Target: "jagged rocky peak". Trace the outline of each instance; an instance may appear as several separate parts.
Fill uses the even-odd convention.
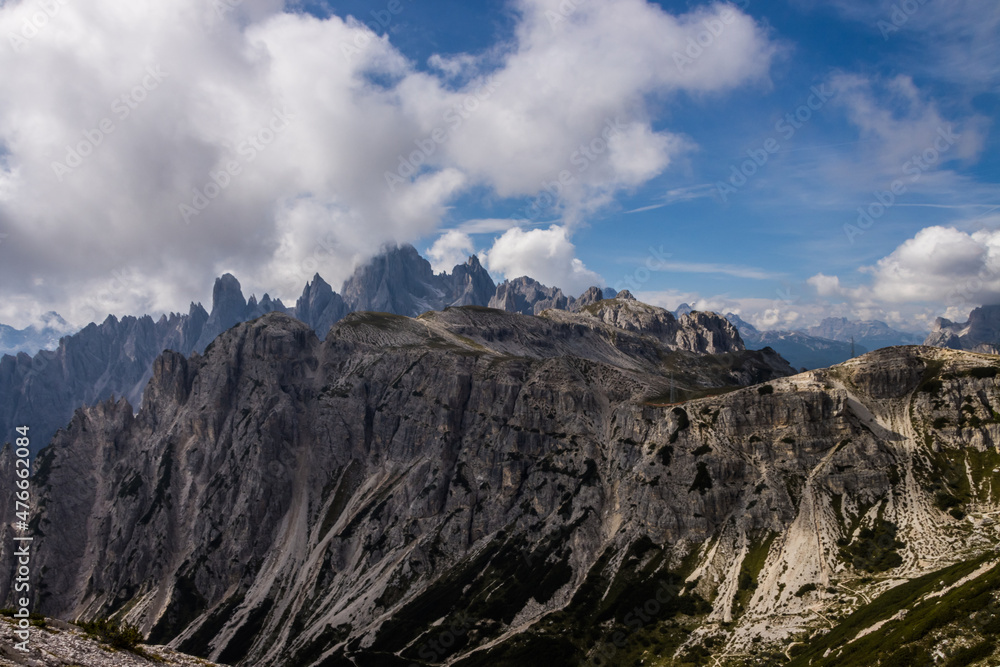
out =
[[[572,299],[565,296],[561,289],[544,285],[532,278],[524,276],[512,280],[508,280],[497,286],[495,295],[489,301],[489,307],[513,313],[518,313],[528,315],[536,315],[545,310],[552,309],[566,310],[572,304]]]
[[[330,328],[347,314],[348,308],[342,297],[317,273],[311,282],[307,283],[302,294],[297,301],[294,313],[296,317],[309,325],[321,339],[325,337]]]
[[[265,314],[272,312],[288,312],[280,299],[272,299],[268,293],[265,293],[259,302],[253,294],[247,302],[246,312],[244,314],[243,320],[255,319]]]
[[[449,278],[447,275],[443,276],[450,284],[448,298],[451,299],[447,306],[483,306],[488,304],[495,294],[496,290],[496,285],[486,269],[482,266],[477,255],[471,255],[466,263],[455,266]]]
[[[1000,305],[986,305],[976,308],[971,312],[967,321],[963,323],[956,323],[944,318],[938,318],[934,324],[934,328],[925,341],[925,345],[994,354],[1000,353]]]
[[[213,299],[212,316],[223,322],[233,322],[234,327],[246,307],[247,303],[242,292],[240,283],[234,275],[227,273],[217,278],[213,290]]]
[[[231,274],[227,273],[216,279],[213,290],[213,300],[211,312],[201,336],[195,346],[196,350],[201,351],[221,332],[226,330],[242,321],[247,308],[247,302],[242,292],[241,286],[236,277]]]
[[[605,291],[598,287],[592,286],[586,290],[583,294],[572,303],[571,310],[578,311],[584,307],[592,305],[609,297],[605,296]]]
[[[743,338],[746,339],[747,334],[757,335],[759,334],[759,330],[751,324],[742,319],[738,314],[729,311],[725,316],[738,330]]]
[[[672,347],[698,353],[712,354],[742,351],[745,347],[737,329],[726,319],[716,314],[694,311],[678,318],[668,310],[637,301],[627,290],[619,293],[615,299],[602,300],[581,309],[579,313],[618,328],[654,336]]]
[[[430,264],[410,245],[387,247],[383,252],[358,268],[343,285],[343,297],[351,311],[387,312],[414,316],[433,308],[433,302],[441,296],[434,288],[434,275]]]
[[[425,312],[452,306],[471,305],[486,306],[494,292],[494,283],[477,258],[472,256],[465,264],[457,265],[452,273],[434,274],[431,265],[411,245],[392,246],[357,269],[343,286],[343,297],[350,311],[363,311],[384,312],[413,317]]]

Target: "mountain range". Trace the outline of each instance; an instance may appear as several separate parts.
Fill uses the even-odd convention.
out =
[[[1000,583],[999,533],[992,515],[1000,511],[1000,367],[994,357],[928,347],[894,347],[799,376],[773,351],[747,352],[735,328],[719,316],[695,312],[680,318],[622,294],[572,311],[548,310],[535,317],[469,305],[410,317],[382,313],[349,313],[320,339],[307,324],[277,311],[225,331],[199,355],[167,351],[157,357],[139,412],[124,398],[81,409],[37,459],[32,483],[38,502],[32,522],[39,607],[43,614],[65,618],[110,616],[140,625],[151,641],[226,664],[287,666],[408,665],[507,666],[769,664],[817,665],[930,664],[932,650],[983,650],[1000,618],[984,601]],[[9,525],[0,536],[0,569],[14,567]],[[0,474],[13,475],[12,451],[0,452]],[[0,597],[9,598],[9,580],[0,580]],[[3,495],[0,511],[10,513],[12,497]]]
[[[771,347],[797,368],[810,369],[825,368],[842,362],[869,351],[892,346],[920,344],[922,337],[893,329],[882,321],[852,321],[845,318],[825,318],[820,324],[796,331],[769,330],[761,331],[734,313],[728,313],[725,317],[737,327],[748,348],[755,349]],[[683,306],[676,312],[685,312]]]
[[[21,329],[16,329],[8,325],[0,324],[0,355],[16,355],[23,352],[34,355],[38,351],[44,349],[52,349],[58,345],[59,339],[63,336],[73,332],[74,328],[55,312],[47,312],[40,323]]]
[[[548,309],[575,311],[616,295],[613,289],[593,287],[576,299],[526,276],[496,284],[474,255],[448,273],[435,274],[429,263],[410,245],[391,247],[356,270],[337,293],[318,273],[305,287],[293,308],[269,296],[244,298],[239,281],[229,273],[219,278],[214,287],[211,313],[193,302],[187,314],[171,313],[154,320],[148,316],[109,317],[100,324],[93,323],[71,335],[62,336],[56,349],[2,356],[0,364],[0,433],[27,422],[36,425],[36,447],[45,446],[56,430],[67,423],[75,409],[118,395],[138,406],[157,354],[168,349],[187,355],[202,351],[220,334],[235,325],[275,311],[286,313],[308,324],[322,341],[330,327],[352,312],[372,311],[415,317],[424,312],[467,305],[484,306],[534,316]],[[796,368],[823,368],[851,358],[853,336],[855,355],[880,347],[917,343],[913,335],[892,329],[880,321],[860,322],[831,318],[802,331],[761,331],[731,312],[725,317],[736,326],[749,349],[773,348]],[[964,326],[940,319],[926,344],[983,351],[1000,342],[1000,309],[977,309]],[[70,325],[52,312],[45,327],[16,331],[0,324],[0,335],[29,349],[48,344]],[[673,314],[678,318],[694,310],[684,303]]]
[[[36,434],[35,447],[43,447],[59,427],[65,426],[77,408],[116,396],[126,398],[132,405],[139,405],[156,356],[168,349],[187,355],[201,352],[220,334],[237,324],[277,311],[297,317],[324,338],[328,329],[352,311],[370,311],[415,316],[426,311],[464,305],[493,306],[512,312],[533,313],[549,307],[569,308],[590,303],[607,294],[595,287],[578,300],[526,277],[496,285],[474,255],[466,264],[456,266],[451,273],[434,274],[429,263],[411,246],[392,247],[355,271],[338,294],[318,274],[308,283],[293,308],[269,296],[244,298],[239,281],[229,273],[216,280],[210,314],[199,304],[192,303],[187,314],[171,313],[154,321],[150,316],[109,317],[100,324],[93,323],[74,334],[62,337],[54,350],[43,350],[32,356],[22,352],[0,358],[0,432],[10,432],[19,425],[32,424]]]
[[[965,323],[956,323],[944,318],[938,318],[935,322],[934,329],[923,344],[928,345],[973,351],[991,354],[1000,354],[1000,305],[987,305],[974,309]]]

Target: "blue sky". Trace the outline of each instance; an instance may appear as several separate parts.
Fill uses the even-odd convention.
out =
[[[672,308],[685,301],[704,309],[733,310],[763,328],[796,328],[830,315],[883,319],[902,329],[927,329],[935,316],[963,317],[977,304],[1000,301],[1000,154],[997,136],[1000,6],[988,0],[877,2],[795,0],[721,3],[571,0],[325,2],[287,5],[277,0],[219,0],[212,9],[190,0],[154,3],[98,0],[91,7],[62,6],[32,31],[28,3],[0,2],[1,69],[13,73],[0,83],[0,210],[0,273],[8,292],[0,320],[20,325],[53,308],[77,322],[109,312],[163,312],[206,297],[213,275],[232,270],[249,290],[292,299],[315,270],[336,284],[386,242],[412,242],[442,270],[474,251],[498,280],[528,274],[575,293],[594,283],[630,289],[646,301]],[[124,91],[130,107],[128,118],[111,112]]]
[[[945,11],[957,22],[981,20],[984,11],[995,27],[999,9],[984,3],[960,3],[951,7],[921,5],[903,21],[885,4],[862,8],[823,3],[791,2],[783,3],[746,3],[745,9],[780,48],[765,80],[709,96],[680,95],[655,103],[655,126],[686,135],[697,145],[676,168],[670,168],[591,215],[571,236],[579,257],[612,286],[638,288],[669,306],[700,296],[708,303],[761,299],[808,318],[836,303],[849,316],[857,307],[857,298],[820,298],[807,280],[819,273],[839,277],[844,287],[857,288],[871,283],[863,268],[873,266],[927,227],[952,226],[967,232],[995,229],[998,222],[1000,155],[994,123],[998,109],[997,73],[976,81],[939,71],[936,46],[928,42],[936,17]],[[828,86],[833,77],[851,75],[871,81],[873,98],[883,112],[904,122],[913,111],[907,102],[881,89],[900,76],[911,80],[921,104],[938,108],[941,119],[954,127],[980,117],[978,145],[963,154],[950,150],[927,171],[943,171],[978,187],[923,191],[915,184],[873,225],[856,236],[844,226],[857,223],[858,207],[867,207],[897,179],[883,170],[871,169],[865,178],[836,180],[828,172],[860,165],[884,144],[865,134],[836,94],[789,136],[788,124],[779,132],[776,123],[805,104],[816,87]],[[387,31],[393,43],[419,66],[434,54],[475,53],[512,38],[517,17],[506,3],[438,2],[431,8],[405,12]],[[919,328],[944,305],[960,312],[965,304],[929,299],[861,305],[860,310],[882,317],[899,310],[898,326]],[[472,196],[449,213],[449,221],[456,227],[467,219],[515,216],[524,201],[486,201]],[[723,192],[733,169],[749,159],[747,151],[759,151],[770,138],[781,146],[737,192]],[[939,50],[962,52],[985,63],[998,63],[997,46],[957,30]],[[368,2],[330,3],[330,10],[377,21]],[[642,267],[650,255],[648,247],[671,254],[671,266],[647,276]],[[697,3],[658,2],[665,12],[684,15]],[[496,234],[472,235],[477,248],[489,246]],[[422,247],[429,248],[437,237],[427,237]]]

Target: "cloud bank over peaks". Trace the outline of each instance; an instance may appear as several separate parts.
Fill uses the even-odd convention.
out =
[[[58,3],[41,26],[31,23],[38,7],[32,2],[0,3],[0,35],[17,35],[18,41],[0,44],[0,228],[0,278],[9,297],[0,308],[0,321],[16,323],[53,309],[78,324],[93,313],[181,310],[222,271],[236,271],[249,291],[290,298],[317,270],[335,285],[386,242],[410,242],[436,234],[458,197],[478,190],[494,198],[532,198],[547,192],[550,201],[538,207],[572,225],[619,194],[658,175],[692,144],[670,130],[655,130],[651,100],[683,91],[711,95],[766,80],[776,48],[762,27],[729,4],[714,4],[677,17],[644,0],[569,3],[552,0],[518,0],[515,38],[478,56],[465,54],[434,58],[429,71],[421,71],[389,41],[356,20],[294,12],[275,0],[209,3],[198,0],[92,0]],[[549,270],[512,257],[511,246],[530,248],[532,257],[558,257],[564,265],[549,279],[571,289],[595,278],[577,261],[565,260],[571,226],[554,230],[508,231],[488,253],[498,270]],[[434,259],[443,263],[464,246],[453,237]],[[679,65],[675,53],[698,54]]]
[[[951,227],[933,226],[921,230],[873,266],[863,267],[860,271],[869,277],[863,284],[853,287],[842,285],[840,277],[817,274],[808,281],[820,297],[840,298],[857,308],[888,307],[904,304],[934,304],[933,312],[945,312],[946,317],[963,319],[974,306],[1000,303],[1000,230],[982,230],[970,233]],[[926,316],[920,319],[927,321],[933,318]]]
[[[504,233],[484,255],[486,268],[492,273],[500,274],[508,279],[529,276],[548,286],[561,288],[569,295],[577,296],[591,286],[605,286],[605,281],[601,276],[587,268],[581,260],[576,257],[576,249],[570,240],[566,226],[554,225],[547,229],[524,230],[520,228],[514,228]]]

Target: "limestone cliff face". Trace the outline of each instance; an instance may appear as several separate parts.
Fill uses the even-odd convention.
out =
[[[492,279],[476,258],[472,257],[466,264],[456,266],[451,274],[434,274],[430,264],[409,244],[387,250],[356,270],[343,286],[343,297],[351,311],[364,311],[385,312],[413,317],[430,310],[438,310],[448,306],[477,305],[484,306],[493,295],[495,287]]]
[[[606,303],[607,310],[528,317],[480,308],[455,308],[414,319],[382,314],[350,314],[322,342],[303,324],[278,313],[238,326],[217,339],[202,356],[161,355],[137,415],[123,400],[80,411],[37,462],[37,567],[43,612],[66,617],[119,613],[182,651],[243,665],[575,664],[610,652],[631,664],[654,644],[663,660],[712,635],[718,653],[793,635],[886,589],[883,581],[917,575],[962,553],[996,544],[996,529],[968,530],[969,522],[997,509],[1000,487],[998,367],[995,358],[929,348],[893,348],[829,369],[791,377],[777,356],[739,350],[707,355],[686,349],[739,345],[726,328],[687,334],[654,311]],[[867,530],[887,533],[895,536],[866,550]],[[730,394],[696,398],[728,384]]]
[[[1000,305],[989,305],[974,309],[970,314],[968,321],[961,323],[956,323],[944,318],[938,318],[935,322],[934,327],[924,344],[955,349],[960,349],[992,354],[996,354],[1000,349]]]
[[[669,311],[637,301],[626,292],[616,298],[601,300],[580,309],[580,313],[617,328],[654,336],[668,346],[705,354],[715,354],[745,350],[740,334],[728,320],[716,314],[693,311],[677,318]]]
[[[573,299],[565,295],[560,288],[548,287],[527,276],[505,281],[497,286],[495,294],[488,303],[489,307],[499,309],[508,312],[529,315],[538,314],[548,309],[556,309],[565,310],[571,306]]]

